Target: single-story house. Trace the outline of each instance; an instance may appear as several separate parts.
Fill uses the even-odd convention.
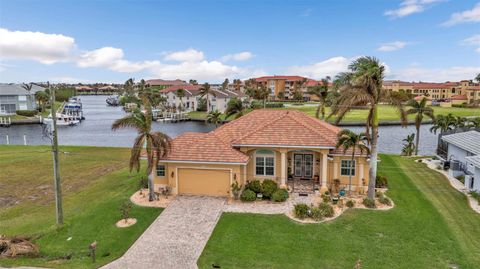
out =
[[[450,174],[453,176],[457,176],[465,174],[467,171],[467,157],[475,156],[480,154],[480,132],[473,130],[470,131],[457,133],[442,136],[441,139],[448,145],[447,152],[447,156],[446,160],[450,162]]]
[[[470,190],[475,191],[480,193],[480,155],[478,155],[474,156],[466,157],[467,173],[465,176],[465,187],[469,189]]]
[[[173,139],[170,153],[160,160],[152,175],[156,189],[169,186],[174,194],[184,194],[222,196],[230,196],[231,184],[235,181],[244,186],[248,181],[270,179],[276,181],[281,188],[296,182],[317,184],[320,192],[325,192],[335,184],[346,187],[349,182],[351,151],[336,150],[337,135],[341,129],[297,111],[277,110],[267,110],[259,109],[228,123],[208,133],[185,133]],[[369,155],[357,153],[354,160],[352,174],[352,191],[365,192],[368,187]]]
[[[2,83],[0,86],[0,115],[6,115],[15,114],[17,110],[33,110],[37,108],[37,104],[35,98],[35,93],[39,91],[43,91],[46,89],[32,83],[32,89],[29,94],[24,88],[22,84],[8,84]]]

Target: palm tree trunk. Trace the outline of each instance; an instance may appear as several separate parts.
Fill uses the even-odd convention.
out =
[[[371,139],[371,150],[369,174],[368,195],[369,199],[375,199],[375,190],[377,170],[377,163],[378,153],[377,149],[378,133],[378,115],[377,106],[378,105],[374,104],[373,111],[372,123],[371,130],[372,128]]]
[[[154,172],[150,172],[148,175],[148,180],[149,196],[149,201],[151,201],[155,200],[156,196],[155,198],[154,185],[153,177],[152,173]]]
[[[418,155],[419,140],[420,134],[420,126],[417,126],[416,129],[417,132],[416,137],[415,153],[415,155]]]
[[[321,108],[322,120],[325,120],[325,105],[324,100],[321,104]]]
[[[209,111],[209,103],[208,92],[206,95],[206,100],[207,110],[207,114]]]
[[[320,111],[321,110],[321,106],[320,104],[317,108],[315,116],[318,120],[319,117]],[[323,115],[322,118],[323,120]]]
[[[355,152],[355,144],[354,146],[350,165],[349,178],[349,188],[348,193],[351,198],[352,177],[353,164]]]
[[[266,98],[264,98],[263,101],[263,107],[265,110],[266,106]]]

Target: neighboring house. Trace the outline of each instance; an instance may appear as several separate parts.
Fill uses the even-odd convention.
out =
[[[473,170],[469,170],[467,162],[471,159],[468,158],[475,156],[480,156],[480,132],[472,130],[470,131],[458,133],[447,135],[442,136],[441,139],[443,142],[447,143],[447,156],[446,160],[450,162],[450,167],[449,174],[455,177],[467,174],[471,174]]]
[[[466,157],[467,164],[466,162],[468,172],[465,176],[465,187],[466,187],[470,190],[472,190],[480,193],[480,154],[475,156]]]
[[[292,181],[296,180],[310,184],[317,182],[321,193],[325,192],[337,182],[344,186],[348,185],[351,151],[335,150],[338,132],[342,129],[297,111],[275,110],[260,110],[254,111],[215,130],[208,133],[185,133],[173,139],[170,153],[160,160],[156,170],[152,172],[156,189],[167,186],[171,187],[174,194],[186,194],[220,196],[230,196],[230,186],[235,181],[244,186],[248,181],[256,179],[260,180],[271,179],[277,182],[279,186],[284,187]],[[368,156],[357,153],[352,173],[353,189],[360,192],[366,191],[368,184]]]
[[[237,98],[243,100],[247,99],[247,96],[243,93],[239,91],[223,90],[214,90],[215,96],[211,95],[209,95],[209,99],[210,111],[214,111],[217,110],[222,113],[225,113],[229,101],[233,98]]]
[[[23,88],[23,84],[0,84],[0,114],[15,114],[17,110],[33,110],[37,108],[35,97],[36,92],[46,90],[43,87],[33,84],[32,89],[29,96],[28,92]]]
[[[150,80],[146,80],[146,84],[149,84],[151,87],[162,90],[163,89],[173,86],[184,86],[189,85],[188,83],[182,80],[177,79],[175,80],[170,80],[156,79],[152,79]]]

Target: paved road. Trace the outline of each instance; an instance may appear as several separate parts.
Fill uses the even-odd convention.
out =
[[[184,269],[193,268],[197,268],[196,263],[204,248],[221,214],[226,199],[222,198],[191,196],[177,196],[152,224],[122,257],[115,261],[103,267],[104,269],[130,268],[134,269],[149,268],[173,269],[180,268]]]

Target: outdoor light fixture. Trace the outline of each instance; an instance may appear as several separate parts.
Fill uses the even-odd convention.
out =
[[[236,173],[234,173],[233,179],[236,180],[237,178]]]
[[[174,171],[171,172],[171,176],[173,179],[174,175]]]

